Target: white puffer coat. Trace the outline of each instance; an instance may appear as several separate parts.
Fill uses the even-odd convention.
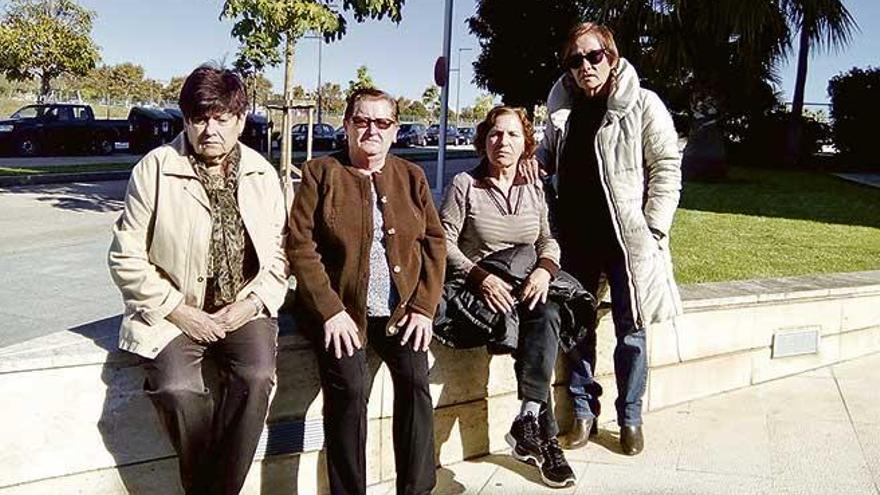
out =
[[[567,140],[584,141],[583,146],[592,146],[598,159],[601,182],[608,202],[617,239],[623,249],[629,279],[632,311],[638,327],[668,320],[681,314],[681,301],[673,276],[668,240],[668,235],[679,200],[681,185],[681,157],[677,143],[677,135],[669,112],[656,94],[640,87],[638,76],[631,64],[621,58],[619,62],[617,82],[608,99],[608,109],[593,144],[578,136],[568,136],[568,121],[577,88],[568,72],[555,83],[548,98],[549,121],[537,153],[538,160],[545,168],[557,171],[566,165],[559,160]],[[562,251],[562,257],[579,255]],[[662,236],[658,242],[652,231]]]

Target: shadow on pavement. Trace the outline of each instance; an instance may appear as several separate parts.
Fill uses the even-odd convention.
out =
[[[35,195],[37,200],[48,204],[56,208],[80,212],[88,211],[99,212],[106,212],[121,211],[124,205],[124,197],[126,185],[126,181],[109,181],[105,182],[57,184],[13,187],[0,189],[0,192],[8,194],[26,194]]]

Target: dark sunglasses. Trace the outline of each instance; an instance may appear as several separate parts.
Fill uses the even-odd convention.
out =
[[[565,66],[569,69],[575,69],[580,68],[585,60],[592,65],[598,65],[605,59],[606,53],[604,49],[599,49],[597,50],[590,51],[584,54],[578,53],[573,54],[568,57],[565,62]]]
[[[376,127],[381,130],[387,130],[397,122],[391,119],[381,118],[374,119],[358,116],[353,116],[349,119],[355,127],[361,129],[369,128],[370,124],[375,124]]]

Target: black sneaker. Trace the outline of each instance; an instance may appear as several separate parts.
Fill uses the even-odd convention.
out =
[[[543,482],[550,487],[560,488],[572,485],[577,481],[574,473],[567,461],[561,448],[555,437],[547,440],[542,446],[542,461],[540,464],[540,472]]]
[[[544,442],[542,436],[539,424],[533,414],[528,413],[515,419],[509,432],[505,435],[505,439],[512,449],[512,455],[519,460],[524,462],[528,462],[539,466],[543,457],[542,446]]]

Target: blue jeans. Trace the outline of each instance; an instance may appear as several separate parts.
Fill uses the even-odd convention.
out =
[[[612,315],[616,337],[616,346],[614,352],[614,365],[618,395],[616,402],[617,421],[620,426],[638,426],[642,424],[642,399],[645,393],[647,377],[647,353],[645,328],[636,328],[635,319],[631,309],[629,288],[625,263],[622,253],[618,252],[610,255],[596,256],[579,253],[580,260],[573,260],[572,264],[566,264],[563,257],[564,269],[576,277],[586,289],[595,294],[598,288],[600,275],[605,272],[611,293]],[[601,387],[594,380],[596,353],[595,331],[580,342],[576,348],[570,352],[571,370],[569,389],[573,399],[575,416],[580,419],[590,419],[598,415]],[[578,266],[584,262],[590,266]]]

